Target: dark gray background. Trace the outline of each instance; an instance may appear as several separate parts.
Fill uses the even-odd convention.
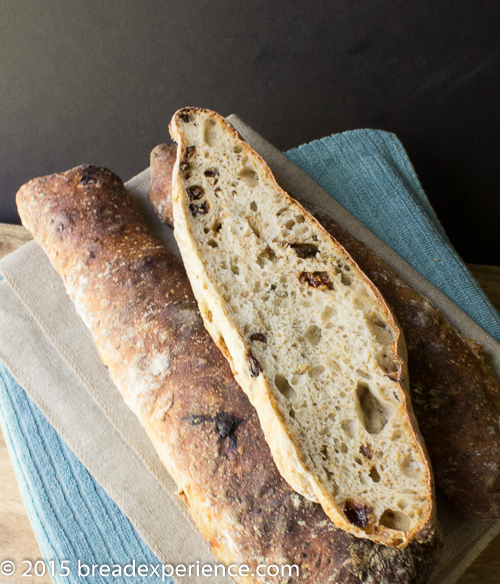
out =
[[[86,161],[109,167],[125,180],[148,166],[150,149],[168,138],[168,121],[177,108],[188,105],[213,108],[224,115],[235,112],[282,151],[331,133],[367,126],[395,132],[406,147],[425,189],[456,248],[468,262],[500,264],[500,66],[500,10],[498,1],[427,1],[323,0],[201,1],[119,0],[3,0],[0,11],[0,222],[18,222],[14,199],[18,186],[35,176],[63,170]]]

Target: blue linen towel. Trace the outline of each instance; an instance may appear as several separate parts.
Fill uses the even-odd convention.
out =
[[[307,173],[331,195],[405,259],[412,266],[448,296],[496,339],[500,341],[500,318],[451,245],[419,183],[418,179],[402,146],[393,134],[372,130],[360,130],[327,137],[287,152],[288,158]],[[61,560],[71,560],[71,575],[64,579],[56,569],[55,582],[79,582],[76,572],[76,559],[86,564],[126,565],[133,558],[137,564],[156,564],[158,560],[144,543],[129,522],[58,436],[23,390],[0,363],[0,420],[26,508],[44,557],[60,565]],[[143,582],[142,578],[117,578],[94,576],[84,580],[93,583]],[[152,583],[159,579],[147,578]]]

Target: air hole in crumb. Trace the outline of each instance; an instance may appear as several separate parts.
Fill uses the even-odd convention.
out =
[[[263,268],[266,262],[266,261],[271,262],[275,261],[277,259],[276,255],[272,249],[268,246],[266,246],[266,249],[260,253],[256,260],[258,265],[262,268]]]
[[[322,335],[322,331],[319,327],[315,325],[309,326],[304,335],[305,339],[313,346],[317,346],[321,340]]]
[[[210,247],[214,248],[218,247],[218,243],[212,238],[210,239],[209,239],[207,243]]]
[[[366,430],[371,434],[377,434],[381,432],[388,422],[390,415],[390,409],[385,406],[372,392],[368,384],[359,381],[356,392],[360,411],[360,418]]]
[[[384,321],[379,317],[381,316],[374,314],[376,315],[367,315],[366,318],[367,327],[378,342],[383,346],[390,345],[394,340],[392,332]]]
[[[343,420],[341,423],[341,428],[345,433],[348,437],[353,438],[355,437],[356,424],[354,421],[350,420]]]
[[[258,185],[259,179],[258,175],[254,169],[250,167],[245,167],[240,171],[238,175],[245,183],[248,187],[253,188]]]
[[[330,470],[325,467],[323,467],[323,469],[330,484],[330,488],[335,496],[338,492],[338,486],[334,480],[333,479],[334,475],[333,474]]]
[[[395,430],[391,438],[392,441],[396,441],[400,439],[401,437],[401,432],[398,428],[397,430]]]
[[[255,221],[251,218],[247,218],[247,222],[250,228],[254,234],[257,238],[260,238],[260,231]]]
[[[339,364],[332,359],[328,360],[327,361],[327,365],[330,371],[332,371],[336,373],[339,373],[341,370]]]
[[[203,230],[205,234],[208,234],[210,230],[209,227],[205,226]]]
[[[287,221],[284,225],[286,229],[291,230],[295,224],[295,222],[292,218],[291,220]]]
[[[346,286],[351,286],[352,282],[351,278],[345,274],[342,274],[341,279],[341,283]]]
[[[231,265],[231,270],[234,275],[239,275],[240,271],[239,272],[239,268],[237,264],[232,262]]]
[[[291,386],[285,376],[279,373],[275,375],[275,384],[280,393],[287,399],[292,399],[295,397],[296,393]]]
[[[380,350],[375,356],[376,361],[382,370],[387,374],[391,374],[396,372],[398,368],[393,358],[392,358],[386,353]]]
[[[347,454],[349,450],[348,446],[343,442],[340,445],[340,450],[343,454]]]
[[[286,212],[289,209],[286,207],[282,207],[284,208],[279,209],[276,214],[278,216],[279,216]]]
[[[295,218],[296,222],[299,224],[304,222],[305,220],[304,216],[300,215],[297,215]]]
[[[373,482],[377,483],[379,482],[381,478],[375,466],[374,465],[370,471],[369,475]]]
[[[242,145],[238,144],[234,146],[233,151],[235,153],[241,153],[243,149]]]
[[[202,311],[206,319],[209,323],[212,323],[213,317],[212,312],[205,307],[203,307]]]
[[[326,305],[321,315],[322,320],[325,321],[329,320],[330,318],[336,314],[336,310],[334,307]]]
[[[409,455],[404,458],[404,459],[401,465],[401,472],[409,478],[416,479],[421,475],[422,469],[418,462],[417,462]]]
[[[410,520],[408,516],[400,511],[395,510],[387,509],[382,515],[379,521],[379,525],[392,529],[405,532],[409,530],[410,524]]]
[[[321,448],[321,454],[324,460],[327,460],[328,458],[328,449],[326,445],[323,445]]]
[[[313,367],[308,370],[308,373],[311,378],[316,379],[320,377],[323,373],[325,369],[323,365],[318,365]]]
[[[357,369],[356,372],[359,376],[363,378],[368,380],[372,379],[372,375],[365,371],[360,369]]]
[[[222,227],[222,225],[220,221],[216,221],[212,226],[212,231],[215,233],[219,233]]]
[[[218,125],[215,120],[209,118],[209,119],[205,120],[203,130],[203,138],[205,142],[208,146],[214,146],[217,142],[219,138],[219,129]]]
[[[250,209],[255,212],[257,211],[258,207],[255,201],[252,201],[250,204]]]

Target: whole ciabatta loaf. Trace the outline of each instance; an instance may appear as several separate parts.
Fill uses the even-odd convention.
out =
[[[178,485],[183,498],[199,528],[221,560],[227,563],[248,563],[253,571],[258,564],[298,564],[301,576],[290,579],[251,577],[239,580],[247,584],[274,582],[297,584],[424,584],[439,556],[439,537],[434,534],[423,544],[414,543],[404,550],[392,549],[359,539],[335,528],[319,507],[293,492],[276,469],[252,406],[237,385],[225,360],[205,330],[181,263],[149,235],[119,177],[106,170],[84,165],[64,173],[33,180],[18,191],[17,200],[20,216],[62,277],[78,311],[91,332],[102,359],[121,394],[143,424],[166,467]]]
[[[429,301],[419,293],[371,249],[351,235],[334,220],[308,203],[303,203],[331,235],[345,248],[364,272],[376,285],[393,311],[404,334],[407,345],[411,395],[416,417],[429,452],[437,485],[465,516],[489,520],[500,516],[500,383],[491,368],[486,364],[480,347],[469,339],[463,337]],[[157,213],[166,224],[173,224],[171,192],[172,169],[175,163],[176,153],[171,145],[158,145],[151,154],[152,179],[148,195]]]
[[[344,250],[305,209],[280,189],[265,162],[240,138],[232,126],[220,116],[208,110],[185,108],[173,115],[170,133],[179,146],[172,181],[174,233],[207,329],[230,362],[234,375],[256,409],[265,435],[280,473],[298,493],[321,504],[335,524],[350,533],[389,545],[404,546],[425,533],[434,520],[432,475],[408,396],[404,340],[383,297]]]

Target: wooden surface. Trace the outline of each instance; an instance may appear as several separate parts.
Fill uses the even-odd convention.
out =
[[[33,563],[41,558],[41,553],[25,511],[19,491],[4,439],[0,432],[0,563],[6,560],[13,560],[18,568],[13,576],[7,577],[0,575],[0,584],[23,584],[27,581],[35,581],[39,584],[44,584],[51,581],[49,576],[33,577],[29,580],[22,576],[22,560],[31,560]],[[500,584],[500,536],[498,536],[483,552],[460,579],[457,584]],[[500,267],[470,265],[468,266],[495,306],[500,312]],[[0,258],[32,238],[23,227],[11,225],[0,224]]]

